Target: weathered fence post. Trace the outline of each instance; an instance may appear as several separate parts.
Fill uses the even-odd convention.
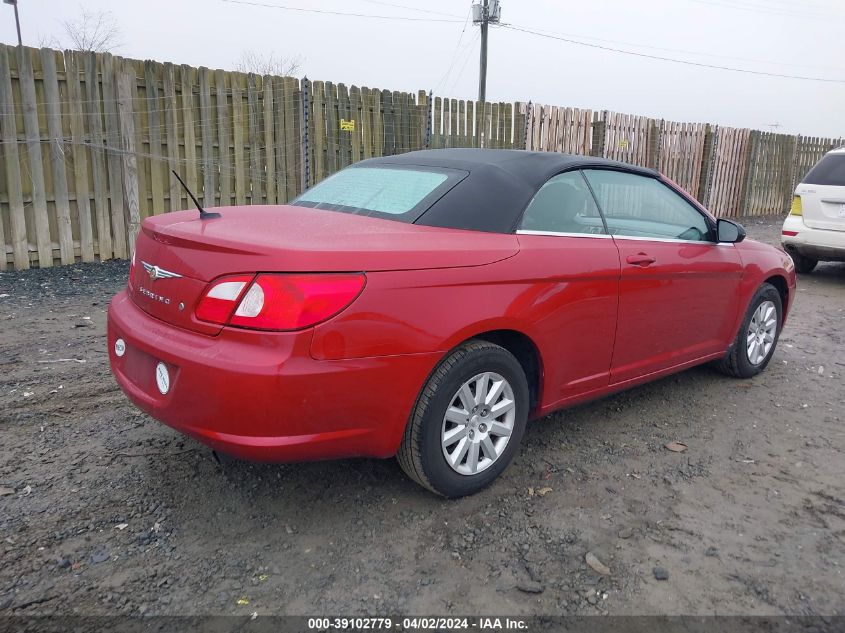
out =
[[[533,116],[533,104],[530,100],[524,107],[525,119],[524,132],[524,150],[533,150],[532,138]]]
[[[42,158],[40,132],[37,107],[34,71],[32,66],[31,49],[18,46],[18,70],[22,102],[27,154],[29,158],[29,178],[31,182],[31,189],[39,267],[51,267],[53,258]]]
[[[263,100],[262,98],[263,128],[264,169],[265,179],[263,185],[265,193],[265,204],[273,204],[279,202],[277,198],[277,170],[275,140],[276,136],[275,123],[274,99],[276,91],[273,77],[265,74],[262,79]],[[285,178],[283,173],[280,178]]]
[[[513,149],[525,149],[525,143],[527,128],[526,105],[524,102],[515,102],[513,106],[514,117],[513,132]]]
[[[80,73],[83,69],[83,54],[75,51],[66,51],[64,55],[68,97],[70,110],[70,123],[72,154],[71,172],[73,173],[74,195],[76,202],[79,225],[80,253],[83,262],[94,262],[95,258],[92,215],[92,206],[89,197],[89,183],[88,150],[84,141],[85,132],[83,104],[84,100],[80,80]]]
[[[396,136],[395,115],[393,107],[393,95],[391,91],[385,90],[381,90],[381,102],[383,110],[384,139],[383,142],[383,156],[389,156],[396,154]]]
[[[116,69],[122,67],[122,60],[107,53],[102,56],[101,65],[102,96],[105,127],[108,186],[107,192],[111,207],[110,211],[112,235],[112,248],[115,259],[127,259],[125,210],[122,186],[118,186],[121,181],[121,160],[119,152],[120,132],[117,110]],[[186,151],[187,153],[189,144],[186,138]],[[191,115],[187,111],[183,114]]]
[[[67,176],[65,165],[66,158],[64,146],[65,142],[63,130],[56,63],[56,51],[44,47],[41,52],[44,93],[44,103],[49,139],[49,155],[53,179],[53,192],[60,251],[60,260],[63,265],[72,264],[75,260],[72,232]]]
[[[425,149],[429,149],[430,145],[432,129],[432,108],[433,92],[431,89],[425,99],[426,111],[424,145]],[[425,93],[421,91],[420,95],[425,95]]]
[[[311,167],[310,156],[309,136],[310,116],[310,80],[305,76],[301,82],[301,89],[302,93],[300,122],[302,143],[301,145],[302,183],[301,190],[304,191],[309,188]]]
[[[1,46],[0,51],[0,128],[2,128],[2,137],[10,217],[10,226],[14,268],[20,270],[30,268],[22,188],[20,157],[15,116],[15,107],[8,53],[11,47]],[[6,269],[5,237],[3,242],[1,271]]]
[[[205,67],[200,67],[198,71],[199,89],[199,115],[201,131],[202,198],[202,205],[209,207],[216,206],[216,192],[215,179],[216,172],[213,157],[213,146],[211,121],[212,113],[210,82],[210,70]]]
[[[145,98],[147,109],[147,127],[149,134],[150,178],[150,186],[149,191],[152,196],[150,212],[154,216],[165,212],[165,175],[170,176],[169,172],[164,169],[164,163],[162,139],[164,122],[160,114],[161,109],[156,71],[161,65],[148,60],[144,64]],[[219,145],[219,155],[223,157],[225,141]],[[136,128],[136,134],[143,132],[140,123]],[[146,198],[146,191],[140,195]],[[221,198],[220,206],[224,206]]]
[[[110,200],[107,181],[107,153],[102,116],[102,93],[100,83],[99,67],[103,58],[95,52],[80,53],[85,56],[84,62],[85,72],[85,101],[87,105],[85,113],[90,131],[92,176],[94,195],[94,206],[97,231],[97,252],[101,262],[113,258],[114,251],[111,231]]]
[[[790,169],[788,178],[785,183],[784,199],[782,208],[784,211],[789,209],[796,184],[796,181],[798,177],[797,172],[798,152],[800,137],[796,134],[791,141],[791,159],[789,163]]]
[[[698,201],[707,206],[712,178],[712,174],[715,157],[715,141],[714,137],[716,133],[708,123],[705,127],[705,135],[702,152],[702,166],[699,183]]]
[[[753,188],[753,184],[755,177],[760,144],[760,131],[751,131],[749,137],[749,148],[746,169],[746,177],[744,182],[740,204],[740,215],[743,216],[749,215],[751,203],[754,193]]]
[[[659,169],[660,160],[661,140],[663,128],[663,120],[650,119],[648,130],[648,155],[647,160],[649,168]]]
[[[226,73],[218,69],[215,73],[215,98],[217,106],[218,120],[218,143],[220,163],[219,168],[220,174],[219,183],[219,206],[227,206],[232,204],[231,186],[232,180],[231,153],[231,129],[232,125],[226,85]]]
[[[531,146],[531,127],[533,124],[533,105],[531,101],[529,101],[526,107],[525,114],[524,147],[527,151]]]
[[[127,230],[127,238],[130,256],[134,251],[136,239],[140,229],[139,195],[138,184],[138,172],[135,141],[135,127],[132,109],[135,79],[134,69],[133,72],[123,72],[118,76],[117,87],[117,110],[120,128],[123,180],[123,198],[126,205],[125,209]]]
[[[597,111],[594,116],[594,120],[592,124],[592,133],[591,156],[599,157],[604,156],[606,136],[606,122]]]

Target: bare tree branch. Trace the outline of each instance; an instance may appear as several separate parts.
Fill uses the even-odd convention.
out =
[[[301,69],[303,61],[303,57],[299,55],[292,57],[284,57],[273,52],[267,53],[261,53],[256,51],[249,50],[244,51],[236,67],[237,71],[262,75],[289,76],[293,76]]]
[[[62,49],[63,47],[62,43],[56,36],[52,35],[44,35],[40,35],[38,40],[39,44],[39,48],[43,48]]]
[[[69,47],[75,50],[101,52],[111,52],[119,46],[120,29],[114,15],[108,11],[89,11],[80,6],[81,14],[79,19],[62,22]]]

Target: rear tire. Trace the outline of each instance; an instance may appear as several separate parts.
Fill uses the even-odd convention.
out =
[[[474,494],[489,485],[509,465],[517,451],[526,425],[529,403],[529,391],[525,373],[516,358],[502,347],[483,340],[471,340],[450,353],[434,371],[423,388],[407,426],[397,456],[400,466],[411,479],[439,495],[452,498]]]
[[[809,274],[814,270],[818,263],[818,260],[803,256],[797,253],[790,253],[791,256],[795,265],[796,271],[801,274]]]
[[[758,288],[751,301],[736,338],[725,356],[716,366],[724,373],[737,378],[750,378],[762,372],[769,363],[775,350],[782,325],[782,304],[780,294],[776,288],[767,282]]]

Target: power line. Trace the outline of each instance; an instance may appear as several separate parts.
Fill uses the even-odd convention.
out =
[[[284,10],[300,12],[342,16],[347,17],[354,17],[375,19],[408,21],[423,22],[430,22],[459,23],[461,19],[432,18],[397,16],[388,16],[362,13],[346,12],[328,10],[312,9],[279,5],[247,0],[220,0],[228,3]]]
[[[458,73],[455,77],[449,89],[449,93],[454,93],[457,84],[465,72],[467,64],[472,55],[475,43],[479,41],[480,37],[480,33],[476,32],[473,38],[464,49],[466,53],[463,63]]]
[[[423,13],[451,17],[460,19],[459,15],[430,10],[431,9],[422,9],[405,5],[392,3],[379,0],[359,0],[362,2],[366,2],[372,4],[397,8]]]
[[[835,6],[828,4],[823,0],[821,0],[821,4],[818,2],[810,2],[807,0],[802,0],[801,6],[818,7],[818,8],[831,9],[835,8]],[[795,0],[767,0],[770,2],[785,4],[792,6],[796,5],[795,4]],[[833,0],[833,2],[837,2],[840,0]],[[765,4],[765,0],[760,0],[763,1]]]
[[[576,45],[643,58],[663,61],[699,67],[763,76],[829,83],[836,83],[845,84],[845,79],[837,79],[783,74],[763,71],[731,67],[679,59],[627,50],[603,45],[585,42],[541,32],[512,24],[502,23],[500,27],[511,30],[531,34],[536,36],[565,42]]]
[[[37,141],[42,145],[50,145],[54,143],[67,147],[82,147],[91,150],[92,161],[95,154],[105,157],[109,155],[124,156],[132,155],[169,165],[195,166],[201,169],[210,168],[222,177],[226,177],[233,181],[242,180],[249,189],[250,184],[267,183],[270,179],[257,174],[254,170],[254,165],[247,160],[241,168],[236,167],[235,153],[227,154],[228,167],[220,160],[207,161],[200,157],[192,159],[139,151],[131,152],[123,147],[106,143],[93,143],[62,138],[44,138]],[[22,140],[8,142],[0,140],[0,146],[12,144],[18,145],[22,165],[28,173],[29,150],[28,145],[30,141]],[[330,151],[343,151],[347,149],[340,143],[326,139],[324,147]],[[420,147],[395,145],[388,148],[395,152],[413,151]],[[299,147],[299,140],[288,145],[292,147]],[[266,169],[260,168],[257,173],[266,173]],[[274,173],[278,175],[285,173],[277,169]],[[202,186],[202,178],[198,178],[198,186]],[[179,187],[173,182],[169,188]],[[45,151],[52,151],[49,146]],[[267,147],[261,146],[265,152]],[[63,159],[66,164],[69,159]]]
[[[788,7],[784,6],[763,5],[746,2],[738,2],[730,0],[689,0],[695,3],[745,11],[760,14],[767,14],[779,16],[803,18],[817,20],[844,19],[845,15],[840,13],[828,14],[816,10],[804,11],[795,11]]]
[[[459,38],[454,50],[451,61],[447,70],[435,86],[434,90],[437,91],[443,83],[449,76],[454,66],[457,59],[460,46],[467,28],[472,10],[471,4],[467,11],[466,17],[464,21],[463,27],[460,33]]]
[[[603,38],[573,33],[558,32],[545,29],[532,28],[532,30],[544,34],[556,35],[565,38],[574,38],[580,40],[588,40],[617,45],[691,55],[757,63],[781,66],[788,66],[802,68],[810,68],[816,70],[828,70],[845,72],[845,68],[840,67],[799,64],[774,60],[767,60],[726,55],[683,49],[677,49],[633,42]]]
[[[827,4],[814,4],[803,0],[800,4],[800,8],[805,8],[814,11],[827,11],[832,10],[835,14],[843,9],[841,3],[837,5],[839,6]],[[777,10],[796,10],[796,4],[794,0],[770,0],[777,4],[771,5],[766,5]],[[788,5],[786,6],[779,6],[777,3]],[[834,2],[839,2],[839,0],[834,0]]]

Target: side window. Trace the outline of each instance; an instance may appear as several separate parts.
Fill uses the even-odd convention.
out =
[[[657,179],[634,174],[609,170],[585,170],[584,174],[592,187],[607,223],[609,232],[614,235],[649,238],[678,239],[694,241],[708,241],[710,236],[709,226],[704,216],[678,194]]]
[[[581,172],[573,171],[554,176],[541,187],[526,208],[519,228],[523,230],[543,231],[565,233],[605,234],[604,226],[596,204]]]

